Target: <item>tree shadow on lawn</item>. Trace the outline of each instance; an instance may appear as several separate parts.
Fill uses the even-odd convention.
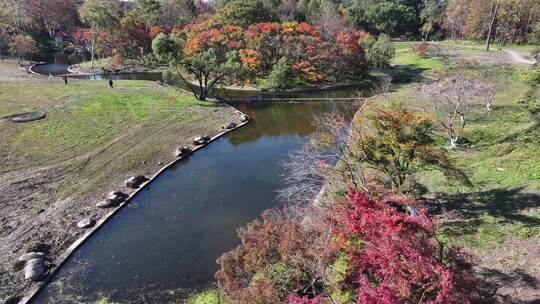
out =
[[[457,212],[463,220],[470,221],[467,226],[477,226],[473,223],[480,221],[480,217],[486,214],[505,222],[530,226],[540,225],[540,218],[523,214],[522,212],[540,207],[540,193],[528,191],[523,187],[516,187],[518,188],[506,189],[501,188],[475,192],[452,194],[438,193],[434,200],[428,202],[428,206],[436,213],[440,214],[443,210],[449,212]]]
[[[540,192],[533,192],[523,187],[507,189],[500,188],[459,194],[437,194],[435,198],[429,201],[428,205],[436,215],[441,217],[441,231],[443,235],[460,238],[469,247],[482,250],[485,254],[480,263],[476,269],[483,282],[480,287],[484,299],[483,303],[540,304],[540,300],[535,298],[536,292],[540,286],[537,269],[529,269],[526,265],[535,264],[530,260],[523,265],[524,260],[514,261],[515,254],[520,255],[521,250],[515,251],[517,247],[521,248],[523,242],[534,244],[535,240],[518,240],[505,243],[507,234],[503,228],[507,224],[516,227],[532,227],[540,225],[540,212],[534,212],[540,208]],[[524,249],[530,254],[526,259],[536,259],[536,249]],[[506,247],[492,247],[496,242],[499,246],[504,243]],[[508,261],[501,265],[501,260],[508,259]]]
[[[514,269],[512,272],[506,273],[499,270],[481,267],[478,270],[479,274],[484,278],[484,284],[482,287],[486,297],[483,303],[493,303],[524,304],[536,304],[540,303],[540,299],[536,299],[531,301],[524,301],[520,299],[516,299],[513,295],[520,295],[520,291],[525,289],[536,290],[540,285],[537,279],[522,269],[518,268]]]
[[[414,65],[396,65],[389,69],[388,73],[391,79],[393,85],[401,85],[408,84],[414,82],[421,82],[425,80],[425,78],[423,75],[424,72],[430,70],[426,68],[419,68]]]

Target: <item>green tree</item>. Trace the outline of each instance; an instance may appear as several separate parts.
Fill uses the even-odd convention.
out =
[[[138,1],[134,8],[129,13],[131,16],[144,21],[147,26],[153,26],[157,25],[160,18],[162,14],[162,9],[160,1],[156,0],[138,0]]]
[[[400,192],[409,192],[411,184],[410,177],[422,170],[440,170],[449,178],[456,179],[468,184],[469,182],[465,174],[455,166],[454,162],[448,155],[445,149],[436,146],[433,133],[435,129],[435,120],[428,114],[415,114],[403,108],[393,106],[388,109],[365,109],[359,119],[359,123],[355,124],[352,134],[353,157],[359,162],[378,173],[382,174],[391,181],[392,190]]]
[[[168,36],[160,33],[152,42],[152,49],[154,54],[158,60],[168,63],[170,67],[176,74],[188,87],[198,100],[206,100],[210,91],[222,82],[226,77],[242,71],[240,62],[238,52],[230,50],[224,52],[220,46],[216,45],[209,45],[194,52],[190,52],[186,55],[185,49],[181,48],[173,36]],[[196,84],[194,84],[184,77],[185,72],[195,78]]]
[[[297,5],[298,9],[298,10],[306,19],[310,19],[320,14],[321,4],[321,0],[299,0]]]
[[[194,19],[196,15],[196,8],[193,0],[162,0],[161,3],[162,16],[161,17],[160,24],[167,27],[174,27],[178,25],[184,25]]]
[[[389,66],[391,61],[395,55],[395,48],[389,37],[386,35],[382,34],[369,50],[368,49],[367,56],[367,60],[371,67],[379,68],[383,68]]]
[[[91,27],[91,66],[94,67],[96,39],[99,31],[111,26],[119,20],[119,9],[115,2],[111,0],[87,0],[78,10],[81,20]]]
[[[428,40],[429,36],[441,28],[444,15],[447,4],[447,0],[423,0],[423,8],[420,17],[422,22],[422,26],[420,29],[420,31],[426,40]]]
[[[274,89],[285,89],[291,86],[292,79],[293,77],[293,73],[291,68],[286,57],[281,57],[278,61],[273,67],[273,69],[264,82],[264,86]]]
[[[221,24],[233,24],[245,26],[248,25],[261,22],[268,21],[275,19],[270,11],[265,6],[261,0],[232,0],[219,9],[214,16],[215,22]]]
[[[419,17],[422,4],[420,0],[385,0],[381,1],[361,0],[344,0],[343,5],[348,12],[355,23],[370,32],[375,34],[384,33],[392,36],[397,35],[411,33],[418,33],[420,26],[420,22]]]
[[[29,0],[0,0],[0,29],[12,33],[21,33],[28,29],[30,29],[32,20],[32,16],[30,12],[30,5]]]

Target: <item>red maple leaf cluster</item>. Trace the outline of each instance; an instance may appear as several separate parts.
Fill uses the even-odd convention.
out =
[[[398,211],[389,205],[370,198],[365,194],[350,190],[349,203],[339,219],[344,223],[338,233],[343,246],[348,255],[352,271],[349,276],[350,282],[355,286],[359,303],[397,304],[402,303],[428,303],[432,304],[453,303],[470,303],[470,287],[474,285],[475,279],[467,268],[457,268],[455,263],[445,263],[437,258],[434,237],[434,224],[423,209],[415,217]]]

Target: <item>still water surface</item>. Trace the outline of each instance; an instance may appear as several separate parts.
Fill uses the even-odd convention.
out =
[[[193,291],[209,287],[213,281],[213,274],[217,270],[216,259],[223,253],[238,245],[235,229],[258,217],[263,210],[280,205],[275,196],[285,173],[283,162],[287,160],[290,152],[299,149],[313,129],[313,117],[337,108],[350,117],[356,108],[350,103],[334,104],[315,102],[304,103],[239,103],[234,105],[254,119],[250,124],[223,137],[166,172],[155,181],[76,252],[34,302],[39,303],[88,303],[105,296],[114,301],[133,303],[164,303]],[[176,290],[176,294],[172,296],[171,290]]]

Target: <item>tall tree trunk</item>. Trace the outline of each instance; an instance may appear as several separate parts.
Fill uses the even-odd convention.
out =
[[[495,4],[493,0],[491,1],[490,16],[489,25],[487,38],[486,39],[486,50],[489,51],[490,49],[491,39],[492,33],[494,29],[494,25],[497,17],[500,0],[497,0]]]
[[[95,45],[96,41],[94,29],[92,29],[92,34],[91,51],[91,68],[94,68],[95,50]]]

